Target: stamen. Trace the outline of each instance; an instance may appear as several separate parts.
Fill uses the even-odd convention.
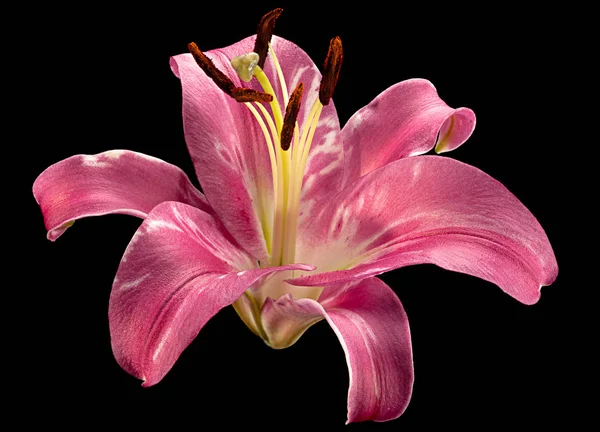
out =
[[[200,67],[215,83],[218,87],[228,95],[240,102],[271,102],[274,98],[269,94],[250,89],[236,87],[229,77],[228,77],[215,66],[211,59],[208,58],[197,46],[193,41],[192,43],[188,44],[188,48],[197,63]]]
[[[319,92],[319,99],[324,106],[328,104],[334,92],[338,79],[343,59],[343,51],[341,39],[337,36],[331,40],[328,52],[323,67],[324,70]]]
[[[253,76],[254,69],[258,63],[259,59],[259,55],[253,51],[249,53],[245,54],[235,57],[231,60],[231,65],[235,70],[242,81],[246,82],[250,82]]]
[[[292,93],[288,104],[286,108],[281,134],[281,146],[282,150],[287,151],[290,147],[298,114],[300,109],[303,90],[303,84],[301,81]]]
[[[258,66],[263,67],[268,53],[268,45],[271,39],[276,21],[283,11],[283,8],[277,8],[264,15],[259,23],[257,30],[257,35],[255,45],[253,51],[259,55]]]
[[[273,96],[269,94],[260,92],[252,89],[242,88],[234,88],[231,95],[236,101],[241,102],[262,102],[264,103],[273,101]]]

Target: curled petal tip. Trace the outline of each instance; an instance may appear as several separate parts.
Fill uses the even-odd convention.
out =
[[[453,114],[446,118],[439,130],[439,135],[438,140],[435,146],[435,152],[439,154],[454,150],[463,144],[472,134],[476,124],[476,118],[474,113],[471,109],[462,107],[455,110]]]

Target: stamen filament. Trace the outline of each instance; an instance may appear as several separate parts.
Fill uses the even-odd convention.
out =
[[[287,86],[284,75],[277,57],[275,51],[269,42],[269,51],[272,56],[274,65],[276,69],[281,88],[284,101],[284,105],[287,106],[289,102],[289,95]],[[298,145],[298,138],[299,130],[298,123],[296,120],[295,124],[294,135],[294,145],[291,151],[292,153]],[[294,165],[292,162],[292,178],[294,178]],[[293,154],[290,159],[293,161]]]
[[[290,189],[288,193],[290,197],[291,203],[294,203],[293,193],[294,187],[294,180],[296,176],[297,169],[294,156],[298,148],[299,142],[299,127],[298,122],[296,119],[294,130],[294,145],[288,150],[291,168],[290,171],[291,180],[288,185]],[[277,56],[273,48],[271,43],[269,43],[269,53],[271,54],[273,63],[275,67],[279,81],[284,101],[284,106],[288,106],[290,98],[289,95],[286,81]],[[286,217],[289,218],[289,211]]]
[[[281,265],[284,236],[285,215],[286,193],[287,186],[284,175],[282,152],[277,143],[276,144],[277,166],[279,187],[274,211],[273,236],[272,243],[271,266],[277,266]]]
[[[276,69],[281,88],[284,101],[284,105],[287,106],[289,99],[289,95],[286,82],[280,64],[276,55],[270,43],[269,44],[269,51],[272,57],[274,65]]]
[[[273,99],[270,104],[278,134],[276,135],[275,150],[277,159],[278,179],[278,194],[275,208],[271,265],[281,265],[282,261],[284,240],[286,225],[286,211],[288,204],[288,193],[290,180],[289,173],[289,168],[291,164],[291,157],[290,152],[285,152],[281,149],[280,142],[280,138],[283,125],[283,117],[280,105],[274,90],[268,78],[260,66],[256,66],[254,70],[254,75],[266,93],[272,95]]]
[[[271,132],[271,136],[273,137],[273,141],[276,149],[279,147],[278,140],[278,133],[272,117],[264,106],[261,104],[256,103],[256,107],[258,107],[261,111],[266,120]]]
[[[306,142],[302,146],[302,156],[300,164],[300,172],[304,172],[308,156],[312,143],[313,138],[319,121],[323,106],[318,100],[315,104],[317,108],[313,121],[311,122],[310,129]],[[300,185],[301,187],[301,180]]]
[[[282,196],[283,204],[280,211],[277,215],[281,222],[281,230],[276,232],[274,237],[277,241],[276,244],[277,248],[276,250],[274,244],[274,254],[275,260],[271,260],[276,264],[272,265],[283,265],[284,248],[286,244],[286,235],[288,227],[287,224],[287,214],[289,202],[289,187],[290,181],[289,176],[290,156],[289,152],[280,151],[282,158],[283,192]]]
[[[291,263],[295,261],[296,240],[299,210],[299,203],[305,170],[308,156],[312,142],[320,117],[323,106],[317,98],[314,104],[309,115],[297,148],[294,153],[294,166],[293,171],[294,175],[290,189],[290,201],[291,205],[288,209],[287,218],[287,227],[283,263]]]
[[[284,184],[288,184],[285,178],[286,169],[286,165],[284,165],[285,157],[285,152],[282,152],[277,130],[272,118],[264,106],[260,104],[255,104],[262,112],[270,128],[275,148],[275,152],[278,175],[278,194],[274,196],[275,205],[274,209],[277,215],[284,217],[284,211],[277,212],[277,209],[285,209],[284,203],[287,203],[287,186],[284,190]],[[274,225],[281,226],[283,230],[283,222],[276,221],[278,216],[274,216]],[[274,236],[278,236],[278,232],[274,229]],[[281,233],[282,239],[283,237],[283,233]]]
[[[268,78],[260,66],[256,66],[254,70],[254,75],[257,79],[262,87],[265,93],[272,95],[273,99],[270,103],[273,114],[277,128],[280,134],[282,128],[283,122],[283,117],[281,109],[275,92]]]
[[[275,209],[283,209],[283,211],[278,212],[274,219],[275,220],[274,225],[281,226],[284,230],[284,225],[283,221],[277,221],[277,217],[286,218],[285,209],[287,209],[288,195],[288,187],[289,181],[286,175],[289,174],[288,168],[289,164],[287,152],[282,151],[276,127],[273,120],[264,106],[260,104],[256,104],[260,109],[267,120],[267,122],[271,130],[275,147],[276,158],[279,170],[278,175],[279,195],[275,196],[276,201],[275,205]],[[274,235],[278,236],[278,231],[275,231]],[[284,232],[283,231],[281,235],[282,240],[284,236]]]
[[[281,148],[278,132],[271,116],[263,105],[256,104],[262,112],[270,127],[274,145],[274,150],[276,161],[278,189],[274,199],[273,233],[271,255],[271,265],[280,265],[283,253],[286,211],[288,199],[288,181],[287,177],[288,169],[287,152],[283,152]]]
[[[271,137],[262,118],[255,108],[253,107],[251,103],[246,102],[245,104],[257,120],[265,138],[268,150],[271,165],[273,192],[274,197],[278,197],[278,183],[277,164],[276,162],[273,144]],[[267,250],[269,254],[272,254],[272,231],[273,221],[270,224],[266,223],[267,226],[262,226],[267,246]],[[256,105],[264,109],[260,104],[256,103]],[[268,118],[270,121],[270,115]]]
[[[317,104],[317,100],[313,105],[307,119],[307,121],[303,129],[301,137],[299,143],[298,148],[294,155],[294,161],[295,165],[299,165],[301,158],[302,153],[302,149],[306,141],[307,136],[310,129],[310,126],[312,123],[317,110],[318,102]]]

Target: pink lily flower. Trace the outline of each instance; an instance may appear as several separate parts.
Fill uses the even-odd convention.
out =
[[[195,188],[181,169],[151,156],[125,150],[73,156],[49,167],[34,182],[33,193],[42,210],[49,240],[54,241],[79,218],[118,213],[144,219],[123,255],[109,300],[109,320],[113,353],[121,367],[150,387],[160,381],[210,318],[231,304],[247,327],[272,348],[288,348],[312,325],[324,319],[332,327],[344,350],[349,371],[348,422],[395,419],[405,411],[412,393],[413,365],[409,324],[402,304],[390,287],[374,276],[408,265],[428,263],[490,281],[520,302],[533,305],[540,297],[540,287],[553,283],[559,269],[545,231],[525,206],[500,183],[474,167],[449,158],[423,153],[451,151],[466,142],[475,127],[475,115],[469,108],[449,108],[429,81],[418,79],[403,81],[384,91],[340,128],[332,96],[343,57],[340,38],[332,39],[322,75],[307,54],[291,42],[270,34],[281,9],[263,16],[257,36],[252,36],[230,46],[204,53],[190,43],[190,53],[172,57],[171,67],[183,88],[183,117],[186,140],[204,195]]]

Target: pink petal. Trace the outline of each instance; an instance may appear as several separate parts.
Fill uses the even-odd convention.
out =
[[[84,217],[118,213],[131,215],[144,218],[154,206],[165,201],[180,201],[210,212],[210,207],[202,194],[193,186],[184,172],[175,166],[156,158],[139,153],[123,150],[113,150],[93,155],[76,155],[61,161],[47,168],[35,181],[33,187],[33,194],[42,211],[49,239],[54,241],[76,220]]]
[[[318,302],[308,299],[294,300],[289,294],[275,301],[268,299],[263,308],[262,319],[265,330],[273,335],[279,332],[298,333],[324,317],[335,332],[345,352],[350,376],[348,399],[348,423],[369,420],[382,421],[394,419],[403,413],[410,399],[414,376],[409,326],[406,314],[398,298],[388,286],[376,278],[326,288]]]
[[[235,244],[219,222],[207,213],[182,203],[166,202],[154,208],[133,237],[123,257],[114,282],[109,304],[109,320],[113,352],[119,364],[129,373],[145,381],[143,386],[150,386],[160,381],[173,365],[183,350],[188,346],[208,320],[224,307],[234,302],[252,284],[265,275],[283,270],[315,268],[307,265],[292,265],[275,268],[258,269],[253,259]]]
[[[189,53],[171,58],[171,66],[174,73],[181,79],[183,92],[183,111],[185,136],[201,186],[215,211],[239,242],[259,260],[266,260],[267,252],[260,221],[261,214],[272,215],[272,185],[269,159],[264,137],[256,121],[244,104],[239,103],[223,93],[197,65]],[[303,192],[304,209],[299,216],[301,230],[307,218],[311,218],[315,204],[340,188],[342,168],[342,147],[335,142],[340,130],[334,104],[330,103],[323,111],[320,124],[316,131],[311,152],[308,159]],[[321,74],[307,54],[291,42],[275,36],[271,43],[277,55],[290,93],[298,82],[304,82],[305,93],[298,119],[301,128],[304,123],[309,111],[317,97]],[[206,52],[218,68],[228,75],[236,85],[262,90],[255,79],[248,83],[241,82],[230,65],[230,59],[253,50],[255,35],[227,47]],[[268,56],[264,69],[281,103],[283,98],[272,58]]]
[[[324,273],[295,279],[289,283],[300,285],[321,286],[373,276],[392,269],[414,264],[433,263],[443,268],[473,275],[494,283],[510,295],[526,304],[536,303],[540,296],[540,287],[553,283],[558,271],[556,260],[547,236],[538,222],[522,203],[500,183],[476,168],[451,159],[434,156],[422,156],[399,160],[370,173],[352,184],[327,205],[309,227],[300,243],[299,261],[309,258]]]
[[[467,140],[475,127],[475,115],[469,108],[452,109],[440,99],[435,88],[429,81],[422,79],[411,79],[399,83],[385,90],[368,105],[359,110],[351,117],[342,130],[345,163],[344,186],[349,184],[358,178],[390,162],[406,157],[425,153],[433,148],[439,135],[436,150],[439,153],[455,149]]]
[[[183,118],[185,137],[200,184],[211,205],[229,230],[245,249],[259,260],[266,261],[268,256],[260,219],[262,208],[272,201],[272,188],[270,165],[265,139],[256,121],[246,106],[227,95],[201,70],[189,53],[171,58],[171,67],[175,75],[181,79],[183,98]],[[230,58],[251,50],[251,44],[247,39],[224,49],[208,51],[206,55],[240,87],[240,80],[229,64]]]

